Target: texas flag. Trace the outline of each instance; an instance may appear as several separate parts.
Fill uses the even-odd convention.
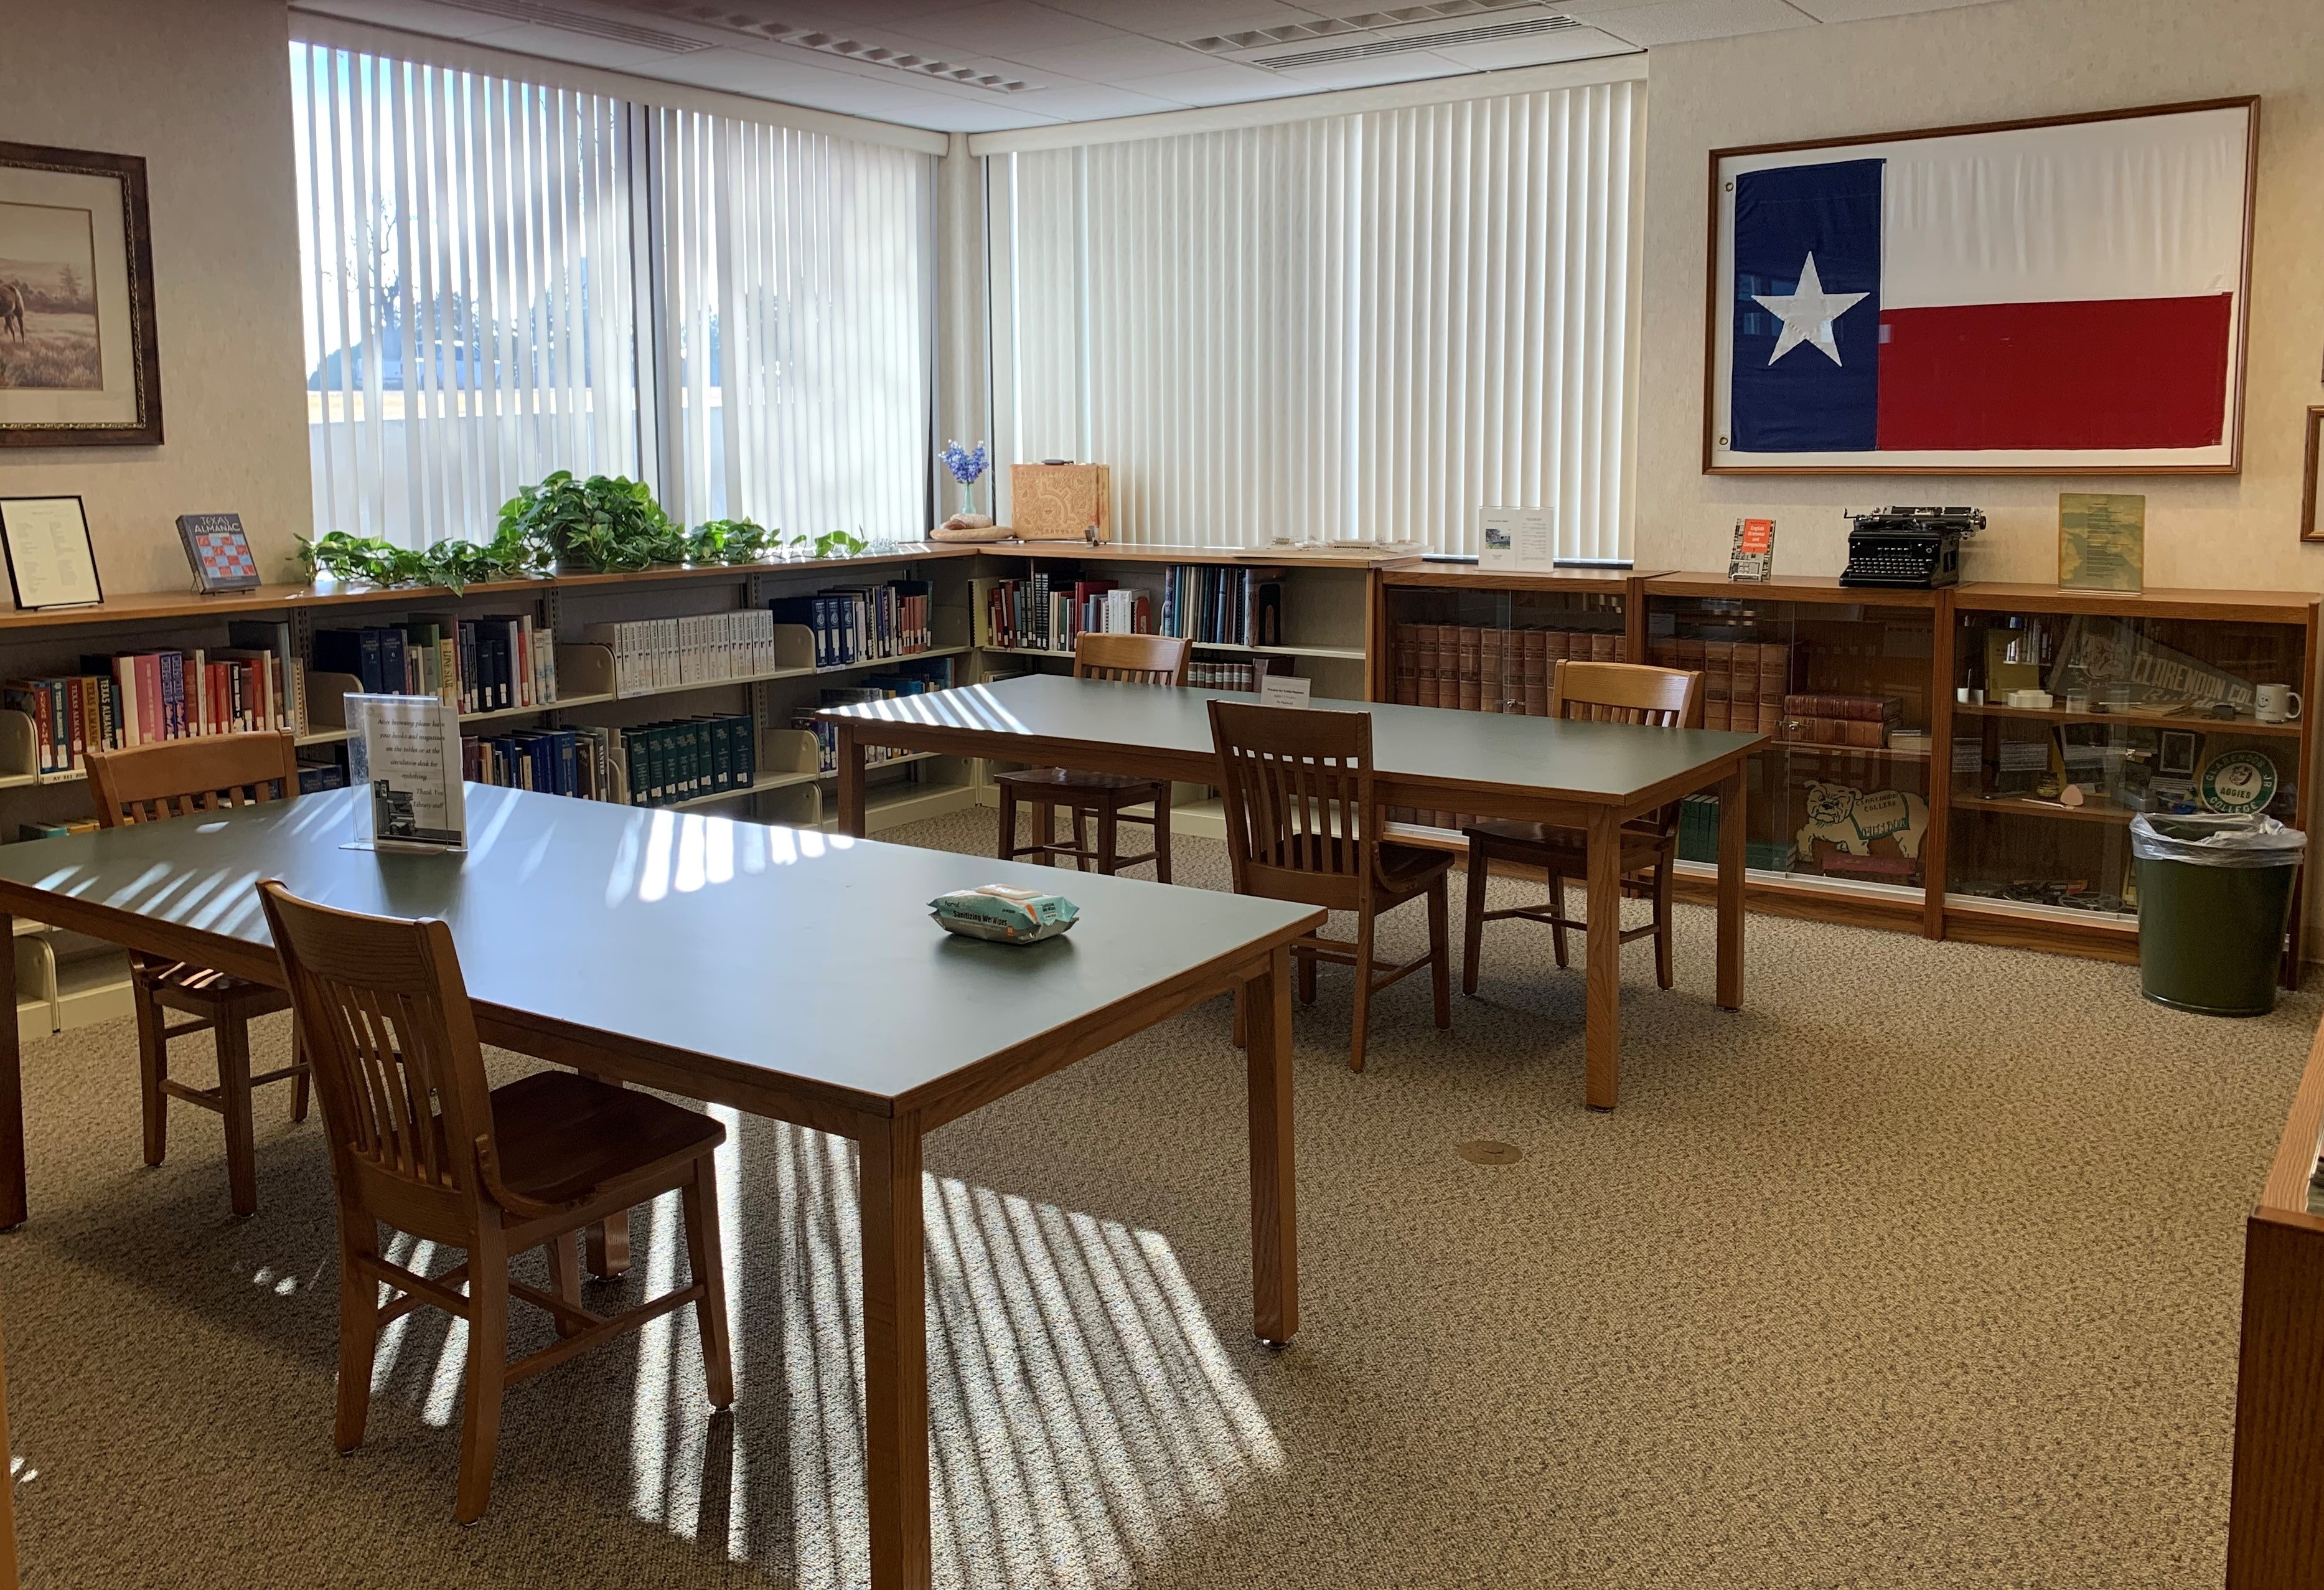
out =
[[[2199,463],[2226,440],[2231,421],[2242,271],[2247,111],[2236,108],[1858,145],[1847,159],[1780,154],[1733,176],[1731,369],[1727,448],[1732,454],[1953,455],[1957,462],[2039,463],[2060,453],[2179,454]]]

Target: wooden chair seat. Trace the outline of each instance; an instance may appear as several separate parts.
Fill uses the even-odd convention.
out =
[[[256,1210],[254,1130],[251,1090],[274,1081],[292,1081],[291,1117],[303,1123],[309,1111],[309,1075],[302,1046],[295,1036],[292,1065],[259,1076],[250,1073],[248,1024],[253,1018],[290,1009],[289,995],[261,985],[243,982],[195,964],[133,956],[132,1000],[138,1029],[144,1158],[148,1165],[162,1164],[167,1151],[167,1105],[171,1098],[217,1113],[224,1121],[230,1206],[237,1217]],[[88,779],[97,819],[106,827],[166,820],[265,801],[295,800],[299,792],[295,743],[290,734],[251,733],[176,740],[88,755]],[[207,1031],[213,1034],[219,1084],[212,1088],[193,1087],[170,1076],[169,1046],[173,1040]],[[171,1024],[164,1012],[173,1011],[197,1019]]]
[[[993,783],[1014,786],[1025,800],[1046,798],[1063,805],[1074,795],[1087,795],[1093,802],[1112,796],[1130,794],[1136,797],[1123,804],[1139,804],[1147,794],[1161,787],[1158,781],[1128,775],[1056,768],[1036,768],[992,774]]]
[[[1483,924],[1514,917],[1551,926],[1556,966],[1568,966],[1567,931],[1589,931],[1590,922],[1566,915],[1563,880],[1589,875],[1587,835],[1576,828],[1513,819],[1475,818],[1462,828],[1469,846],[1463,975],[1464,994],[1478,992]],[[1633,724],[1644,727],[1700,726],[1702,673],[1626,664],[1559,661],[1550,686],[1549,716]],[[1677,843],[1678,805],[1624,823],[1620,835],[1621,894],[1651,899],[1655,907],[1646,925],[1626,930],[1614,927],[1623,943],[1651,935],[1655,941],[1657,981],[1664,989],[1674,985],[1670,894]],[[1545,869],[1549,898],[1540,905],[1487,911],[1486,890],[1490,864],[1497,861]]]
[[[502,1182],[512,1192],[539,1203],[563,1205],[645,1175],[669,1162],[688,1160],[714,1150],[724,1142],[725,1128],[715,1118],[645,1093],[627,1090],[578,1074],[554,1071],[539,1073],[494,1089],[489,1095]]]
[[[1046,866],[1070,858],[1077,871],[1091,868],[1110,875],[1125,867],[1153,862],[1157,882],[1170,883],[1170,783],[1129,775],[1047,767],[992,774],[999,796],[999,859],[1028,857]],[[1076,637],[1074,678],[1163,686],[1184,686],[1191,647],[1186,640],[1149,634],[1091,632]],[[1118,853],[1118,827],[1123,822],[1150,827],[1155,838],[1150,851],[1128,856]],[[1037,837],[1031,845],[1019,842],[1019,802],[1029,804]],[[1061,844],[1055,837],[1055,814],[1060,807],[1066,811],[1072,838]],[[1084,817],[1091,820],[1093,840],[1084,842]],[[1134,814],[1126,809],[1150,805],[1150,813]]]

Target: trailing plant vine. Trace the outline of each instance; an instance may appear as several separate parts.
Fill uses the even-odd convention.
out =
[[[858,534],[835,531],[815,538],[769,530],[746,518],[709,521],[689,532],[671,522],[643,483],[596,475],[583,481],[561,469],[521,490],[500,509],[497,533],[488,544],[451,538],[420,550],[397,547],[382,539],[337,532],[299,541],[299,557],[309,574],[380,586],[443,586],[458,595],[472,582],[533,577],[560,566],[590,572],[632,572],[660,565],[742,565],[771,559],[787,551],[804,551],[819,559],[859,556],[872,544]]]

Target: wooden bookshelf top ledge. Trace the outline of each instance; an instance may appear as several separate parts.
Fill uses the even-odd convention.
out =
[[[1647,587],[1648,595],[1725,597],[1741,600],[1842,603],[1883,606],[1934,606],[1938,592],[1930,587],[1842,587],[1837,575],[1781,575],[1766,581],[1737,581],[1717,572],[1677,572],[1654,577]]]
[[[1107,560],[1366,569],[1397,563],[1415,557],[1409,549],[1342,548],[1326,545],[1268,546],[1250,548],[1191,546],[1154,543],[1092,543],[1077,541],[1009,541],[967,544],[972,550],[1009,557]]]
[[[1955,606],[1974,611],[2019,610],[2154,617],[2241,617],[2255,621],[2304,624],[2320,601],[2316,592],[2193,588],[2152,588],[2137,593],[2070,589],[2052,585],[1998,582],[1965,582],[1956,589]]]
[[[1409,557],[1385,568],[1381,574],[1385,584],[1400,588],[1443,588],[1488,590],[1578,590],[1618,594],[1633,578],[1654,578],[1661,570],[1601,567],[1561,568],[1545,571],[1486,569],[1477,564],[1436,562]]]
[[[890,550],[853,558],[658,568],[638,572],[555,575],[531,578],[470,583],[457,597],[446,587],[382,587],[323,579],[309,585],[278,584],[207,596],[189,591],[133,593],[113,596],[99,604],[69,608],[0,612],[0,631],[54,630],[182,619],[238,618],[361,605],[424,605],[449,601],[562,590],[585,591],[602,587],[739,579],[753,575],[829,574],[903,562],[955,559],[975,555],[977,546],[905,543]]]

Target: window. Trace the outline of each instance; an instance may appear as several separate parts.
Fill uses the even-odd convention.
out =
[[[1120,533],[1130,541],[1259,546],[1273,539],[1417,541],[1433,549],[1471,552],[1480,505],[1554,505],[1560,557],[1613,561],[1628,558],[1638,166],[1644,85],[1620,83],[1319,118],[1261,127],[995,155],[990,161],[996,424],[1004,458],[1074,457],[1110,464]]]
[[[927,523],[933,233],[928,155],[306,43],[291,44],[315,524],[420,546],[447,537],[488,539],[500,504],[521,485],[558,469],[646,478],[676,519],[748,516],[794,532],[853,531],[876,540],[916,536]]]
[[[881,540],[917,536],[928,523],[928,439],[932,431],[933,171],[926,154],[668,108],[655,114],[659,229],[664,377],[662,502],[690,522],[745,513],[786,530],[846,530]]]

